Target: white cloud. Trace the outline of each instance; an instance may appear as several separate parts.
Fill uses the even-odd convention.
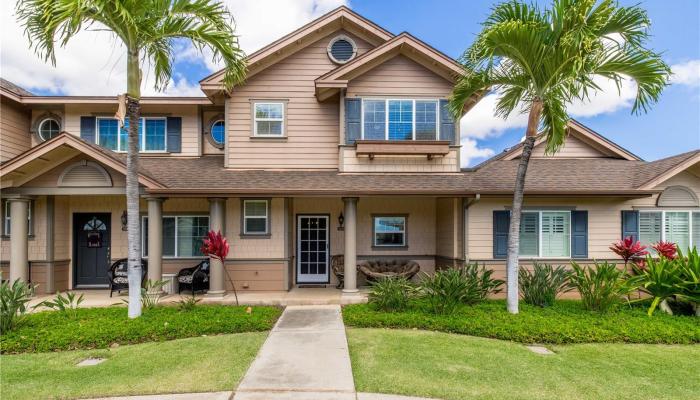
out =
[[[671,78],[671,83],[690,86],[700,86],[700,60],[691,60],[686,62],[672,65],[671,67],[673,74]]]
[[[126,85],[125,49],[110,33],[102,31],[81,32],[73,38],[66,48],[58,48],[56,52],[57,63],[56,68],[40,59],[29,48],[28,42],[15,18],[14,1],[2,1],[0,7],[0,34],[2,49],[0,56],[0,76],[30,90],[40,90],[55,94],[78,95],[112,95],[124,92]],[[241,46],[248,53],[253,51],[340,5],[345,4],[345,0],[225,0],[236,20]],[[152,72],[147,74],[142,89],[144,95],[160,94],[189,96],[202,95],[196,81],[204,77],[192,77],[195,81],[190,83],[182,76],[177,75],[165,93],[157,93],[153,87]],[[188,46],[180,46],[176,52],[179,61],[203,63],[211,72],[219,68],[208,56],[201,57]]]
[[[493,149],[487,148],[479,148],[476,140],[467,138],[462,138],[461,143],[461,158],[462,166],[475,165],[475,160],[484,159],[493,156],[495,153]]]

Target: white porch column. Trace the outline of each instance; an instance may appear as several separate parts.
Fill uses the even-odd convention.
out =
[[[164,199],[156,197],[149,197],[146,199],[148,206],[148,244],[148,265],[147,278],[152,281],[157,281],[162,279],[162,265],[163,249],[162,245],[163,241],[162,234],[162,206]]]
[[[11,243],[10,250],[10,273],[9,279],[11,283],[18,279],[27,283],[29,277],[28,250],[28,228],[29,230],[28,220],[29,204],[30,200],[26,198],[12,198],[7,200],[10,202],[10,219],[11,217],[10,228]]]
[[[344,206],[344,284],[343,293],[354,293],[358,292],[356,279],[357,281],[356,236],[357,212],[357,206],[358,198],[343,198]]]
[[[212,297],[223,297],[227,291],[225,289],[224,266],[222,262],[214,259],[210,259],[210,274],[209,291],[207,292],[207,296]],[[221,198],[209,198],[210,208],[210,214],[209,218],[210,230],[215,231],[220,231],[224,235],[224,219],[225,199]]]

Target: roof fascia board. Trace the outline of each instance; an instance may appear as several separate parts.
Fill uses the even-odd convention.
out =
[[[23,104],[118,104],[118,99],[114,96],[25,96],[20,99]],[[209,105],[213,104],[209,98],[205,97],[142,97],[139,102],[143,105],[147,105],[152,104],[159,105],[163,104],[168,105]]]
[[[297,29],[253,53],[246,58],[246,63],[250,66],[260,62],[267,57],[274,54],[284,48],[300,41],[307,36],[335,22],[339,22],[339,27],[353,31],[353,28],[357,27],[354,33],[358,34],[371,43],[377,45],[384,41],[391,39],[394,35],[389,32],[378,25],[368,20],[344,6],[341,6]],[[200,85],[216,84],[219,88],[221,85],[221,79],[224,73],[223,69],[200,80]]]
[[[654,188],[663,182],[669,179],[697,163],[700,163],[700,152],[698,152],[688,158],[680,163],[663,172],[650,180],[646,182],[639,187],[642,190],[649,190]]]

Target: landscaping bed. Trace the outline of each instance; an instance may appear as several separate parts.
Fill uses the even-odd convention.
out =
[[[48,353],[5,355],[0,356],[2,367],[0,378],[3,400],[61,399],[169,393],[228,391],[236,387],[251,364],[267,336],[266,332],[250,332],[237,334],[190,338],[162,342],[128,345],[105,349],[67,351]],[[76,366],[87,358],[102,358],[104,362],[91,366]]]
[[[586,400],[649,399],[663,400],[696,399],[700,390],[700,381],[692,377],[700,358],[700,345],[673,345],[607,344],[546,345],[555,354],[545,355],[537,354],[517,343],[461,335],[411,330],[350,328],[347,332],[356,390],[364,392],[378,392],[454,400],[468,399],[473,400],[515,399],[524,400]]]
[[[42,312],[26,315],[20,326],[0,336],[0,349],[2,353],[44,352],[64,350],[105,348],[119,344],[130,344],[155,341],[161,341],[198,336],[270,330],[281,313],[280,308],[270,307],[252,307],[252,312],[248,314],[245,306],[211,305],[198,305],[191,310],[182,311],[175,307],[160,306],[145,310],[141,317],[129,320],[126,307],[92,308],[82,308],[75,310],[75,315],[52,311]]]
[[[700,343],[700,318],[689,316],[671,316],[657,312],[651,317],[647,315],[645,308],[622,305],[615,311],[604,313],[585,310],[580,301],[561,300],[549,307],[543,308],[520,303],[520,314],[514,315],[507,313],[504,300],[488,300],[471,306],[461,306],[452,314],[434,314],[424,302],[415,301],[404,311],[379,311],[370,304],[349,305],[342,308],[345,325],[353,327],[419,329],[455,333],[527,343],[616,343],[685,344]]]

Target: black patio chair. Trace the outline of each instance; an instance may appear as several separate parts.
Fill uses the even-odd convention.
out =
[[[108,276],[110,288],[110,297],[112,297],[113,292],[116,291],[119,293],[123,290],[128,289],[128,259],[124,258],[116,261],[112,264],[108,272]],[[147,260],[141,259],[141,271],[142,275],[141,280],[141,284],[143,284],[147,275],[147,271],[148,267]]]
[[[208,259],[202,261],[194,267],[186,268],[180,270],[177,275],[178,291],[179,295],[183,289],[193,292],[209,290],[210,266],[210,261]]]

